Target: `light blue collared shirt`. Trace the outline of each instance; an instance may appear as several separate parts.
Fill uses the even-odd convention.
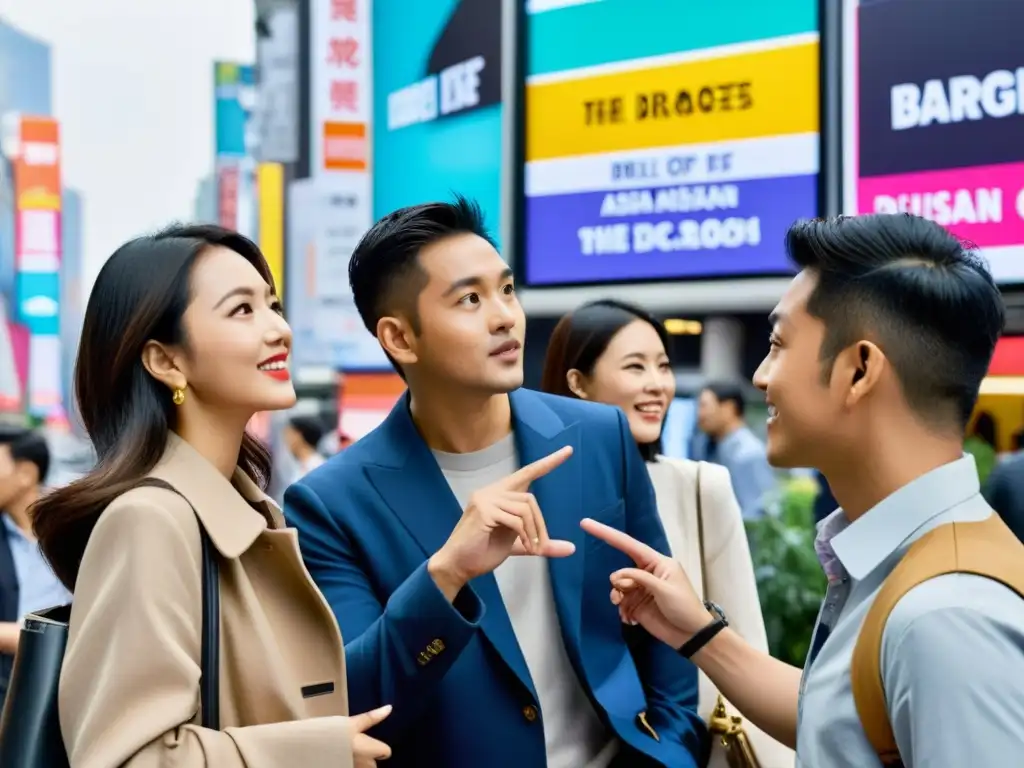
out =
[[[44,558],[36,541],[30,540],[8,515],[1,514],[3,520],[19,586],[18,619],[23,618],[26,614],[71,602],[71,595],[59,580]]]
[[[906,768],[1006,768],[1024,763],[1024,600],[1003,585],[987,578],[964,574],[950,574],[932,579],[908,592],[891,613],[883,634],[881,667],[889,717]],[[993,512],[981,496],[974,458],[966,456],[926,474],[900,489],[851,524],[842,525],[840,509],[819,524],[818,550],[825,564],[833,554],[835,562],[828,564],[831,579],[815,632],[829,631],[814,662],[804,667],[799,706],[797,766],[805,768],[863,768],[880,765],[860,725],[851,690],[850,667],[853,648],[864,619],[880,587],[912,543],[931,530],[946,523],[984,520]]]
[[[711,460],[726,467],[729,472],[734,492],[745,520],[754,520],[763,517],[765,513],[766,497],[777,488],[777,482],[773,471],[767,460],[765,445],[749,428],[745,426],[735,430],[718,443],[711,455]]]

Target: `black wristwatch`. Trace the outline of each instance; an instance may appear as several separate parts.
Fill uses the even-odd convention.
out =
[[[714,617],[712,621],[700,630],[678,649],[678,653],[686,658],[690,658],[703,647],[728,625],[728,621],[721,607],[711,601],[704,601],[704,606]]]

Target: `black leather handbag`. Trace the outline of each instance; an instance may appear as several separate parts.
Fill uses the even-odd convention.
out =
[[[67,643],[71,605],[65,605],[26,615],[0,721],[0,766],[14,768],[70,768],[59,723],[58,702],[59,677]],[[219,731],[219,626],[220,622],[219,589],[219,566],[216,552],[204,528],[200,525],[203,558],[202,571],[203,623],[201,645],[201,722],[204,727]],[[171,485],[155,479],[148,479],[139,485],[159,487],[178,493]]]

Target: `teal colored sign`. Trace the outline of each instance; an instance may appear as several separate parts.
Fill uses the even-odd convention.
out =
[[[246,155],[246,125],[255,100],[255,71],[253,66],[224,62],[214,62],[214,75],[215,101],[214,108],[215,130],[215,153],[218,158],[229,157],[241,157]]]
[[[373,212],[375,220],[400,207],[432,201],[450,200],[454,192],[479,201],[486,215],[488,227],[495,238],[499,236],[502,171],[502,106],[500,102],[501,56],[501,0],[479,0],[472,2],[453,0],[377,0],[373,5],[374,95],[373,156]]]
[[[57,336],[60,331],[60,274],[56,272],[35,273],[21,271],[15,277],[16,309],[16,320],[34,336]]]
[[[818,4],[816,0],[598,0],[530,14],[528,24],[528,75],[545,74],[591,66],[818,31]]]

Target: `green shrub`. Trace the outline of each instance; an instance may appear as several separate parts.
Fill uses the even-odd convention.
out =
[[[986,442],[977,437],[972,436],[967,438],[964,443],[964,448],[965,452],[970,454],[974,457],[980,482],[983,487],[997,463],[997,455],[995,449]]]
[[[771,653],[776,658],[802,668],[809,648],[815,621],[828,584],[813,547],[815,533],[813,507],[818,483],[808,479],[794,479],[786,484],[774,510],[763,518],[747,524],[756,579]]]

